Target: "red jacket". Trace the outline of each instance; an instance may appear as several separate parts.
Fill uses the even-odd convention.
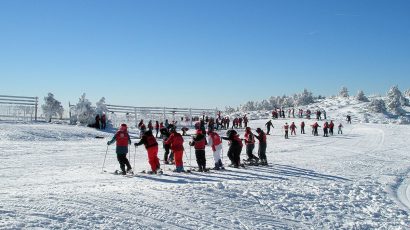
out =
[[[129,143],[129,137],[128,132],[119,131],[115,134],[116,140],[116,145],[119,146],[123,146],[127,147]]]
[[[246,132],[244,136],[245,142],[246,145],[253,144],[255,143],[254,134],[251,132]]]
[[[219,135],[217,133],[213,132],[212,131],[209,135],[211,140],[212,140],[212,146],[211,146],[213,151],[216,151],[216,146],[222,143],[222,142]]]
[[[171,149],[174,151],[183,151],[184,149],[183,144],[184,140],[181,134],[177,133],[172,133],[165,143],[167,145],[171,145]]]

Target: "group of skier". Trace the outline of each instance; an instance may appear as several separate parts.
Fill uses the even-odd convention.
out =
[[[252,133],[251,128],[246,127],[244,140],[240,138],[236,130],[232,129],[226,132],[226,137],[221,137],[215,130],[213,126],[208,126],[208,131],[205,132],[204,122],[198,122],[195,126],[196,129],[191,141],[189,141],[189,146],[194,148],[196,160],[199,172],[205,172],[209,170],[206,166],[206,159],[205,150],[206,146],[210,146],[213,152],[214,164],[213,170],[225,169],[222,160],[222,140],[229,140],[229,147],[227,155],[231,163],[230,166],[238,168],[242,166],[240,156],[243,145],[243,141],[245,142],[248,159],[244,160],[247,164],[256,164],[267,165],[266,152],[267,143],[266,140],[266,135],[262,129],[256,128],[256,134]],[[184,137],[176,130],[176,126],[172,124],[168,124],[168,126],[160,128],[164,152],[163,160],[165,164],[175,164],[175,172],[185,172],[183,161],[184,150]],[[158,158],[158,144],[156,136],[154,136],[150,124],[146,130],[142,119],[138,126],[140,130],[140,141],[133,144],[136,148],[141,145],[144,145],[147,151],[149,164],[151,169],[146,173],[153,174],[162,173],[160,162]],[[116,149],[117,157],[121,170],[121,174],[125,175],[132,172],[132,168],[126,156],[129,150],[128,146],[131,145],[131,141],[126,124],[121,124],[119,129],[111,140],[107,142],[107,146],[116,142]],[[258,158],[252,153],[255,146],[255,139],[259,140]]]
[[[327,137],[334,134],[334,129],[335,125],[331,119],[330,123],[326,121],[324,122],[323,127],[323,137]],[[290,126],[287,122],[283,127],[285,139],[289,139],[289,128],[291,132],[291,135],[295,135],[296,137],[296,131],[297,127],[293,121]],[[317,136],[318,136],[318,128],[321,127],[318,123],[319,122],[316,122],[311,125],[312,129],[312,135]],[[305,134],[305,123],[303,120],[300,124],[300,128],[301,128],[300,132],[301,134]],[[342,130],[343,126],[341,122],[338,126],[338,134],[343,134]],[[265,125],[268,127],[271,125],[271,121],[270,121]],[[270,129],[268,128],[268,132]]]

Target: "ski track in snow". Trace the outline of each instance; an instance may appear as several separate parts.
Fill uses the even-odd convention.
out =
[[[407,141],[410,131],[408,126],[365,124],[346,125],[343,135],[336,135],[329,137],[313,137],[306,128],[308,134],[292,136],[286,141],[278,128],[273,129],[273,135],[268,136],[267,158],[271,165],[264,167],[249,166],[245,169],[228,168],[224,171],[212,171],[208,173],[177,174],[169,170],[173,166],[161,165],[165,170],[163,176],[138,174],[131,178],[100,172],[106,149],[106,141],[113,135],[85,128],[42,124],[26,125],[1,124],[0,129],[0,159],[2,163],[0,167],[0,229],[31,229],[36,228],[57,229],[261,229],[408,229],[410,222],[408,211],[410,191],[408,177],[410,170],[410,146]],[[137,148],[136,153],[137,160],[135,170],[149,169],[144,148]],[[105,169],[110,172],[118,168],[113,146],[109,146]],[[252,128],[264,127],[265,120],[253,120],[250,124]],[[294,120],[299,123],[299,119],[274,120],[274,127],[280,127],[286,121]],[[189,149],[186,138],[185,168],[189,168]],[[209,148],[207,148],[207,163],[212,166],[213,160]],[[191,166],[196,166],[193,149]],[[98,135],[108,137],[102,140],[93,138]],[[135,150],[131,148],[131,166]],[[224,154],[229,147],[224,141]],[[160,147],[159,157],[162,158],[163,151]],[[241,156],[246,157],[243,149]],[[229,160],[224,156],[225,164]]]

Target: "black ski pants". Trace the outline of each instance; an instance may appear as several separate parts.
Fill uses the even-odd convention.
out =
[[[127,166],[127,170],[130,170],[131,168],[131,166],[126,156],[128,154],[117,154],[117,159],[120,165],[121,170],[124,172],[125,172],[125,166]]]
[[[199,169],[205,170],[206,166],[205,150],[203,149],[196,149],[195,151],[196,159]]]

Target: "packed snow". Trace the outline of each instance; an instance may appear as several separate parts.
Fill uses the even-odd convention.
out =
[[[107,147],[107,140],[111,139],[115,130],[102,131],[78,126],[42,123],[0,123],[0,229],[221,229],[408,229],[410,225],[409,209],[410,205],[410,144],[408,140],[410,133],[410,125],[400,125],[398,120],[385,115],[368,112],[364,102],[340,98],[323,100],[311,106],[312,111],[317,108],[326,109],[328,121],[332,118],[336,125],[343,123],[343,135],[338,134],[328,137],[312,136],[310,126],[316,119],[289,118],[273,120],[274,128],[268,138],[267,155],[269,166],[249,166],[244,169],[228,168],[224,171],[198,172],[180,174],[172,172],[173,166],[163,164],[164,175],[150,175],[137,173],[132,177],[112,174],[119,167],[116,157],[114,144]],[[130,162],[136,172],[149,168],[146,151],[143,147],[136,148],[132,145],[130,149]],[[185,151],[184,162],[186,169],[196,166],[194,150],[189,148],[188,142],[192,137],[185,137]],[[293,121],[298,125],[297,135],[284,140],[282,126]],[[255,113],[256,120],[251,120],[249,125],[253,130],[259,127],[264,129],[267,118],[259,119],[265,112]],[[213,166],[212,150],[207,147],[207,165]],[[302,120],[306,123],[306,134],[300,134],[299,125]],[[226,155],[228,144],[225,140],[223,144],[225,165],[229,164]],[[352,116],[352,124],[346,124],[345,118],[348,113]],[[136,129],[131,129],[131,136],[138,136]],[[163,158],[163,148],[159,149],[159,159]],[[107,150],[107,156],[103,173],[102,166]],[[244,148],[240,158],[246,158]],[[238,132],[243,138],[243,129]]]

